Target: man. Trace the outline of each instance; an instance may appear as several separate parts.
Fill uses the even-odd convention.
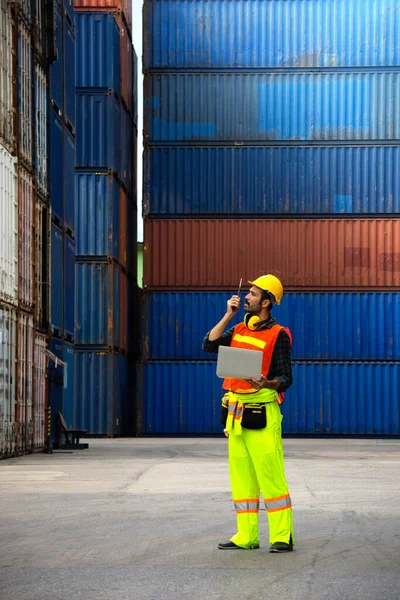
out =
[[[245,321],[223,333],[227,325],[235,315],[240,305],[240,297],[235,295],[227,302],[227,311],[221,320],[206,336],[203,342],[203,349],[210,353],[217,353],[220,345],[263,351],[262,375],[260,380],[224,379],[223,387],[227,392],[222,400],[227,414],[225,433],[228,437],[228,445],[230,476],[233,499],[237,515],[237,532],[229,542],[219,544],[218,549],[259,549],[258,516],[260,489],[263,495],[269,523],[271,553],[292,552],[294,540],[291,501],[284,473],[284,461],[281,434],[282,417],[279,406],[283,401],[283,393],[292,385],[291,358],[291,341],[290,332],[277,324],[271,315],[272,305],[281,303],[283,288],[278,278],[269,274],[260,277],[250,283],[252,287],[245,299]]]

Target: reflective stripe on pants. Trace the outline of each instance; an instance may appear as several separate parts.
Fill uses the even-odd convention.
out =
[[[243,428],[241,435],[235,435],[234,428],[228,439],[230,476],[232,492],[237,518],[237,532],[230,540],[241,547],[250,548],[259,544],[258,523],[258,503],[261,490],[263,496],[268,518],[271,545],[277,541],[288,542],[291,536],[294,541],[291,501],[284,472],[284,462],[281,435],[281,424],[282,418],[279,405],[274,402],[267,404],[267,428],[260,430],[247,430]]]

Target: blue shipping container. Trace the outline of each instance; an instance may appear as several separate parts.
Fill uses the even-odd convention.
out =
[[[113,89],[120,97],[120,64],[121,60],[120,47],[120,30],[113,13],[82,13],[78,12],[75,16],[76,30],[76,87]]]
[[[55,363],[50,363],[49,370],[50,398],[50,446],[53,447],[57,439],[57,412],[63,412],[63,393],[64,371],[63,366],[58,366],[55,369]],[[64,360],[63,342],[60,340],[52,338],[49,343],[50,351],[56,356],[62,360]]]
[[[112,257],[119,261],[119,231],[120,227],[119,208],[119,184],[115,177],[106,173],[80,173],[75,174],[75,210],[77,218],[76,241],[76,255],[95,256],[102,258]]]
[[[280,306],[275,306],[272,314],[281,325],[290,327],[293,337],[293,359],[311,360],[400,360],[400,340],[396,334],[400,329],[400,294],[391,292],[299,293],[287,292]],[[144,294],[142,327],[144,360],[215,360],[215,356],[202,351],[202,342],[205,335],[222,317],[225,311],[229,293],[223,292],[153,292]],[[239,316],[232,320],[230,326],[237,324],[244,314],[242,308]],[[245,293],[241,295],[244,303]]]
[[[50,96],[54,101],[60,110],[62,110],[63,104],[63,93],[62,86],[63,68],[64,56],[62,39],[63,35],[63,26],[61,8],[57,5],[56,10],[56,33],[57,55],[57,59],[50,67]]]
[[[63,254],[63,233],[58,227],[52,224],[51,251],[51,316],[50,321],[52,331],[57,330],[61,334],[63,330],[63,287],[64,283]]]
[[[62,221],[64,217],[63,204],[63,125],[61,120],[52,108],[50,111],[50,170],[50,198],[52,210],[52,214]]]
[[[120,270],[117,264],[111,263],[97,263],[77,262],[75,266],[76,280],[76,292],[75,297],[76,309],[76,344],[83,345],[93,345],[111,347],[120,346]]]
[[[121,157],[121,178],[128,191],[129,195],[133,194],[132,185],[132,174],[134,166],[133,161],[133,123],[124,106],[121,104],[121,150],[122,148]]]
[[[64,327],[65,331],[73,340],[75,333],[75,256],[75,241],[65,235],[64,239],[65,241],[65,254],[64,252],[65,266],[64,293]]]
[[[236,215],[242,213],[254,215],[277,214],[287,215],[302,214],[383,214],[400,212],[400,147],[306,147],[193,148],[177,147],[164,148],[148,147],[144,153],[144,214],[155,216],[169,215],[224,214]]]
[[[145,101],[148,107],[148,117],[145,121],[145,136],[150,141],[193,141],[198,140],[221,141],[261,141],[266,145],[278,141],[295,141],[308,140],[318,141],[341,140],[351,141],[374,140],[394,140],[400,138],[400,113],[398,109],[398,91],[400,87],[400,72],[341,72],[319,73],[307,72],[303,73],[254,74],[158,74],[148,75],[148,83],[145,87]]]
[[[66,382],[66,386],[63,390],[63,415],[69,429],[72,428],[73,418],[73,396],[74,374],[74,345],[64,341],[64,362],[66,362],[67,373],[65,378]]]
[[[179,0],[146,0],[144,7],[144,68],[202,68],[281,67],[398,66],[400,61],[400,5],[398,0],[271,0],[265,1],[231,0],[195,0],[183,2]]]
[[[83,351],[75,349],[74,359],[75,363],[74,374],[74,382],[75,388],[73,410],[74,427],[86,429],[89,435],[101,435],[111,437],[122,434],[124,418],[128,407],[126,403],[131,402],[133,394],[121,397],[120,390],[120,355],[112,352],[92,351]]]
[[[64,170],[63,185],[64,207],[65,224],[72,234],[75,229],[75,219],[74,215],[75,211],[75,143],[75,139],[66,127],[64,127]]]
[[[74,16],[75,18],[74,11],[74,0],[62,0],[63,5],[67,18],[72,26],[73,22],[74,24]]]
[[[120,104],[113,94],[96,93],[88,92],[77,92],[76,97],[77,125],[76,137],[77,141],[76,148],[76,166],[82,168],[95,168],[99,170],[110,170],[119,173],[121,161],[121,125]]]
[[[282,411],[284,418],[282,426],[285,434],[316,434],[379,435],[400,434],[400,419],[398,391],[400,383],[400,363],[294,363],[293,368],[294,383],[286,394]],[[222,380],[216,377],[216,364],[204,362],[149,362],[139,366],[141,385],[138,390],[138,401],[142,407],[139,431],[146,434],[193,434],[222,433],[223,428],[220,422],[220,409],[223,392],[221,388]]]
[[[64,112],[66,120],[69,122],[73,129],[75,129],[76,120],[75,107],[76,103],[75,96],[75,35],[65,18],[64,23]]]

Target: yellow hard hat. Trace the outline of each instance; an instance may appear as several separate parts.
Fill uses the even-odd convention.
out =
[[[279,305],[281,300],[283,296],[283,288],[282,284],[279,279],[275,276],[271,274],[267,274],[259,277],[253,281],[249,281],[249,283],[263,290],[271,293],[275,298],[277,304]]]

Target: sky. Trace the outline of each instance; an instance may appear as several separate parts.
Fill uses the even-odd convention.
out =
[[[132,39],[135,50],[138,57],[138,177],[137,181],[138,199],[138,241],[143,241],[142,203],[142,155],[143,149],[142,145],[143,133],[143,91],[142,68],[142,7],[143,3],[142,0],[132,0]]]

